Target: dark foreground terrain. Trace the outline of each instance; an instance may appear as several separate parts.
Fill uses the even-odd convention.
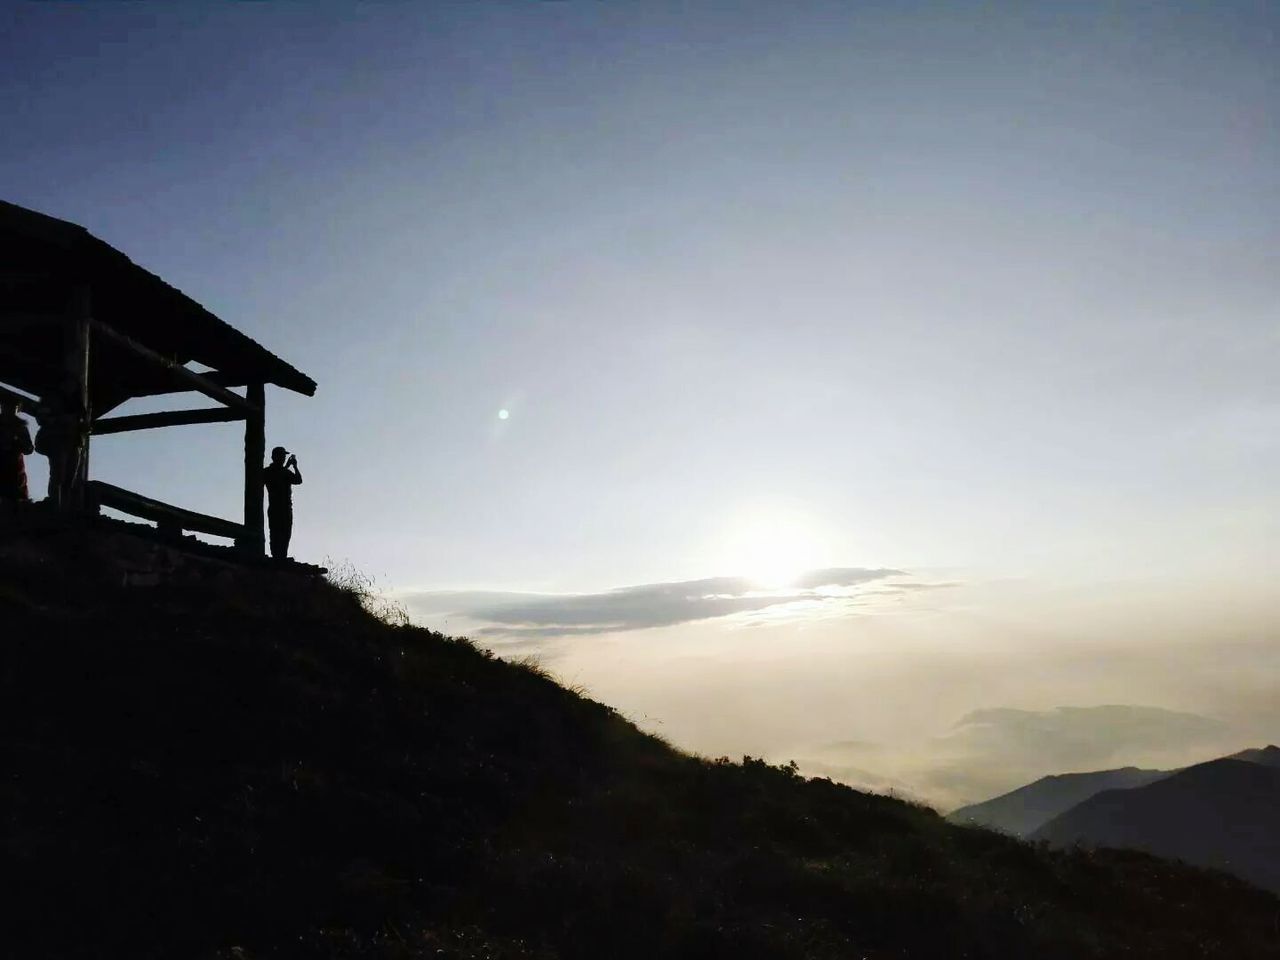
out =
[[[77,581],[0,570],[0,708],[3,954],[11,957],[644,958],[1280,958],[1280,899],[1228,877],[1133,853],[1050,851],[981,830],[951,826],[933,812],[755,762],[709,762],[679,754],[602,705],[563,689],[535,670],[494,660],[469,644],[371,618],[352,594],[263,575],[200,589],[89,590]]]

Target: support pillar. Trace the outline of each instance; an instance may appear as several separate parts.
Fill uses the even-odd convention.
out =
[[[69,512],[78,512],[84,509],[89,459],[89,437],[91,418],[89,383],[91,300],[90,287],[81,284],[74,290],[66,323],[64,384],[57,401],[54,427],[56,452],[50,463],[50,468],[56,479],[51,478],[50,490],[60,508]]]
[[[260,382],[247,384],[246,398],[253,407],[247,414],[244,447],[244,536],[240,544],[242,550],[255,557],[263,556],[265,551],[263,506],[264,502],[263,469],[265,458],[265,385]]]

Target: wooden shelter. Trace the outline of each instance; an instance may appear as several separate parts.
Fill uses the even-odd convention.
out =
[[[265,387],[270,384],[308,396],[314,395],[316,382],[80,226],[0,201],[0,394],[21,400],[41,418],[72,408],[82,425],[84,454],[64,509],[104,506],[157,522],[162,529],[194,531],[233,539],[248,555],[263,555],[263,465],[265,457]],[[89,436],[174,426],[244,420],[244,515],[234,522],[207,516],[88,479]],[[109,413],[131,398],[196,391],[217,402],[216,407],[113,417]]]

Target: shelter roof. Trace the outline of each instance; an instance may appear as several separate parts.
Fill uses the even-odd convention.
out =
[[[309,377],[80,226],[0,200],[0,380],[41,396],[56,390],[62,377],[62,329],[47,319],[66,314],[77,286],[87,284],[91,291],[91,316],[174,362],[218,371],[230,381],[270,383],[311,397],[317,384]],[[91,353],[90,382],[96,414],[131,398],[173,389],[161,372],[109,344],[95,345]]]

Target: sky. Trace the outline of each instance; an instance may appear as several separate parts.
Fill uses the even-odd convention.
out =
[[[318,380],[315,399],[270,391],[267,441],[297,452],[306,482],[297,494],[293,555],[370,575],[420,622],[540,663],[684,748],[713,755],[760,755],[948,807],[1068,769],[1183,763],[1280,739],[1280,484],[1280,52],[1274,3],[708,3],[473,3],[9,4],[0,15],[0,182],[3,198],[83,225]],[[241,437],[233,424],[105,437],[94,444],[93,475],[218,516],[239,514]]]

